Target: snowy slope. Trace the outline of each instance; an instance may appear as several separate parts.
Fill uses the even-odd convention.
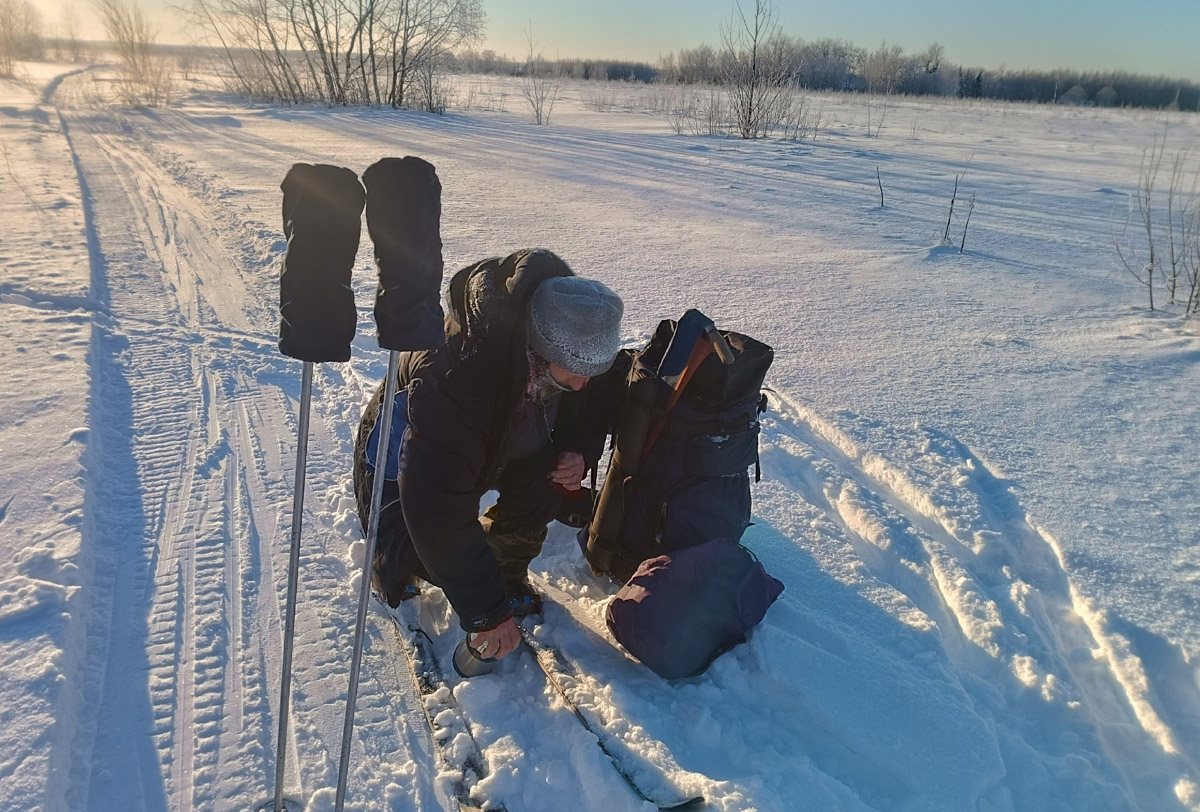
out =
[[[629,345],[690,305],[777,348],[749,545],[788,589],[751,640],[697,679],[668,685],[625,655],[602,626],[611,587],[588,573],[566,528],[554,527],[534,574],[551,599],[541,631],[584,671],[573,697],[624,742],[630,763],[652,762],[720,810],[1200,809],[1200,692],[1197,575],[1200,571],[1197,322],[1142,310],[1142,292],[1113,266],[1112,209],[1136,180],[1140,151],[1169,117],[1172,147],[1196,141],[1194,116],[906,102],[891,112],[897,132],[867,139],[859,99],[827,97],[825,137],[798,145],[677,136],[653,116],[586,111],[584,86],[566,88],[551,127],[533,128],[516,108],[436,117],[411,112],[244,108],[197,91],[178,111],[120,111],[104,105],[109,79],[103,71],[41,65],[0,88],[0,128],[5,146],[0,242],[0,485],[0,722],[0,807],[16,809],[246,809],[272,788],[282,614],[300,366],[275,351],[280,179],[295,160],[364,167],[382,155],[418,154],[436,163],[443,186],[446,266],[543,244],[625,296]],[[361,542],[348,476],[353,424],[385,366],[373,339],[369,242],[355,265],[361,327],[352,363],[316,368],[288,786],[314,810],[332,809]],[[525,653],[456,689],[490,765],[475,795],[514,810],[637,809],[631,795]],[[416,698],[384,620],[373,615],[359,701],[348,809],[448,809]],[[955,174],[978,199],[965,254],[938,245]],[[443,656],[457,643],[456,621],[435,589],[422,608]],[[878,207],[877,166],[889,198]]]

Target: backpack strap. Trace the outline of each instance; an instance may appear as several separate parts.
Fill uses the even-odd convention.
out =
[[[767,412],[769,402],[765,391],[760,393],[760,397],[757,405],[756,416]],[[755,462],[755,484],[761,482],[761,470],[760,457],[756,449]],[[768,389],[766,386],[764,389]]]

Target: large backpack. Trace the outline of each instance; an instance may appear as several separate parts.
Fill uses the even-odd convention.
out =
[[[740,333],[720,332],[699,311],[689,311],[679,322],[663,320],[648,344],[631,358],[608,474],[589,525],[580,531],[580,543],[592,568],[625,583],[644,560],[720,538],[737,543],[751,520],[749,469],[758,467],[759,413],[765,409],[762,383],[774,356],[771,347]],[[688,372],[680,373],[677,358],[689,358]],[[720,353],[700,351],[714,340]]]
[[[626,584],[606,608],[606,623],[618,642],[661,677],[674,680],[703,672],[716,657],[741,642],[784,589],[739,542],[751,517],[749,468],[758,469],[759,414],[766,408],[761,386],[774,355],[770,347],[742,334],[719,331],[702,313],[692,310],[678,322],[662,321],[647,347],[623,359],[628,365],[608,473],[589,524],[578,537],[591,567]]]

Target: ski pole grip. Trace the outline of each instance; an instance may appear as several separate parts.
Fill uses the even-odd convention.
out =
[[[355,173],[347,168],[321,164],[297,163],[291,167],[281,184],[284,234],[287,242],[280,279],[280,353],[307,362],[348,361],[357,324],[357,315],[351,283],[352,270],[360,239],[364,192]]]
[[[407,156],[403,158],[384,157],[362,173],[367,192],[366,215],[368,230],[373,243],[378,276],[375,312],[379,346],[391,350],[407,351],[437,348],[444,343],[443,313],[440,302],[440,291],[443,272],[442,242],[440,238],[441,185],[433,165],[417,157]]]

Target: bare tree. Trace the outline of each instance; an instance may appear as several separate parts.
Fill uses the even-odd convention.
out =
[[[678,59],[678,67],[680,80],[688,84],[711,82],[717,78],[717,57],[713,48],[706,44],[702,44],[696,48],[689,50],[681,50]]]
[[[405,106],[411,80],[418,72],[422,73],[422,91],[427,102],[429,94],[425,92],[440,74],[447,55],[460,47],[476,44],[482,39],[486,19],[481,0],[389,0],[383,8],[383,15],[387,21],[382,28],[383,40],[381,49],[386,55],[389,72],[386,94],[388,103],[395,107]]]
[[[1200,314],[1200,199],[1194,199],[1190,214],[1186,222],[1184,257],[1183,263],[1187,274],[1189,290],[1185,309],[1185,313]]]
[[[62,7],[62,13],[60,23],[60,33],[71,62],[80,62],[83,57],[83,51],[80,39],[80,21],[77,9],[74,5],[67,4]]]
[[[929,45],[925,51],[916,56],[917,64],[921,73],[931,75],[938,72],[944,58],[945,48],[936,42]]]
[[[1165,287],[1167,305],[1182,305],[1185,314],[1200,314],[1200,165],[1190,167],[1195,154],[1185,148],[1170,156],[1166,154],[1166,132],[1156,137],[1143,153],[1137,189],[1130,197],[1127,217],[1120,233],[1113,232],[1114,245],[1121,265],[1148,290],[1150,310],[1156,310],[1155,284]],[[1168,156],[1168,174],[1163,188],[1159,186],[1160,173]]]
[[[537,49],[537,42],[534,38],[531,22],[525,33],[528,46],[526,62],[520,81],[521,93],[534,117],[535,125],[548,124],[561,84],[561,76],[556,67],[545,60],[541,51]]]
[[[35,58],[41,54],[41,38],[42,22],[41,15],[29,0],[0,0],[0,76],[12,76],[15,61]]]
[[[931,44],[922,52],[908,59],[908,64],[903,73],[903,84],[898,88],[898,92],[920,95],[942,95],[949,91],[950,86],[947,75],[940,70],[944,59],[944,47],[935,42]]]
[[[417,71],[415,84],[417,91],[415,98],[419,107],[427,112],[439,114],[444,114],[449,105],[453,94],[444,77],[444,70],[440,59],[425,60]]]
[[[174,71],[170,61],[151,50],[157,34],[140,7],[132,0],[93,0],[96,10],[103,24],[109,41],[117,50],[120,66],[122,102],[133,105],[166,106],[171,102],[174,90]]]
[[[887,95],[877,99],[872,93],[865,94],[867,116],[866,129],[867,136],[878,138],[881,133],[888,114],[891,109],[891,97]]]
[[[782,36],[771,0],[755,0],[752,12],[747,14],[740,0],[736,0],[732,15],[723,25],[721,30],[723,79],[735,118],[738,134],[745,139],[757,138],[766,134],[782,95],[792,82],[794,76],[785,57],[790,51],[786,38]]]
[[[896,94],[903,83],[912,64],[905,57],[901,46],[890,45],[885,40],[876,51],[868,55],[862,67],[862,72],[869,92],[887,95]],[[940,54],[929,53],[928,57],[937,59],[940,65]]]
[[[826,39],[804,42],[801,48],[802,64],[799,79],[803,86],[814,89],[848,90],[853,86],[866,56],[865,51],[844,40]]]
[[[406,105],[415,78],[420,102],[430,107],[429,99],[445,98],[445,93],[429,92],[441,87],[440,76],[450,52],[480,40],[486,19],[481,0],[186,0],[186,9],[203,41],[214,46],[231,73],[236,87],[247,95],[273,98],[290,103],[319,98],[332,104],[389,104],[395,107]]]
[[[325,99],[331,104],[347,104],[346,90],[338,59],[342,31],[345,21],[336,3],[331,0],[283,0],[287,7],[290,22],[301,47],[309,59],[309,67],[315,72],[315,65],[319,65],[326,93]],[[317,57],[310,56],[314,51]]]
[[[270,0],[194,0],[187,9],[197,24],[199,30],[210,35],[205,38],[220,46],[218,51],[223,53],[241,92],[248,96],[264,96],[288,103],[300,102],[305,96],[302,82],[288,56],[294,37],[281,8]],[[237,58],[231,48],[236,48]]]
[[[353,0],[353,2],[342,2],[342,9],[350,26],[350,33],[343,46],[342,59],[342,73],[346,82],[344,104],[353,101],[369,104],[373,101],[371,79],[368,74],[367,67],[369,46],[366,41],[366,32],[372,28],[375,15],[375,0]]]
[[[1175,304],[1179,284],[1182,279],[1190,292],[1186,277],[1189,273],[1188,259],[1195,236],[1192,230],[1196,209],[1200,201],[1200,167],[1188,173],[1188,165],[1192,156],[1187,148],[1172,155],[1170,179],[1167,189],[1166,220],[1164,227],[1166,239],[1165,278],[1169,303]],[[1184,302],[1190,305],[1190,294]]]
[[[236,46],[236,42],[232,43],[222,23],[219,7],[207,0],[193,0],[178,9],[189,17],[194,40],[197,44],[210,43],[218,46],[232,74],[236,85],[235,89],[247,95],[251,95],[248,85],[248,81],[240,68],[241,62],[234,55],[232,47]]]

